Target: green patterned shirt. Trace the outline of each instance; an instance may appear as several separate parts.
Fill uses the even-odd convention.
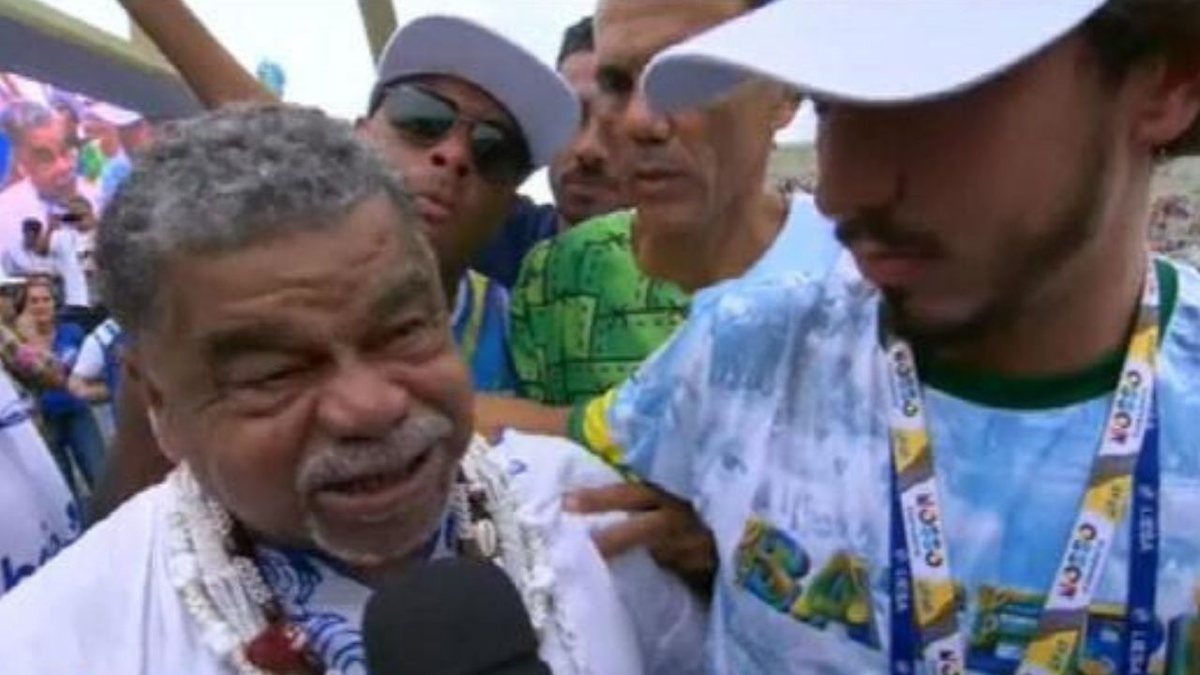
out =
[[[535,247],[525,259],[511,301],[511,328],[510,347],[519,382],[520,395],[550,405],[569,405],[593,398],[625,380],[638,366],[673,334],[687,317],[691,297],[673,284],[649,278],[640,271],[633,254],[631,240],[632,211],[623,211],[595,218]]]

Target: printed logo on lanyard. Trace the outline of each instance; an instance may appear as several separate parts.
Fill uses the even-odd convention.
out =
[[[1060,675],[1071,667],[1084,629],[1089,604],[1099,585],[1113,539],[1130,506],[1135,474],[1148,429],[1153,426],[1154,372],[1159,330],[1157,278],[1150,262],[1137,321],[1079,513],[1047,595],[1037,629],[1018,671],[1019,675]],[[912,664],[903,662],[919,655],[931,674],[950,675],[965,672],[965,640],[957,619],[957,607],[923,397],[911,346],[894,335],[888,335],[886,350],[892,408],[889,416],[894,488],[894,520],[893,565],[907,564],[909,574],[895,577],[911,585],[911,604],[893,599],[892,672],[911,672]],[[1157,454],[1157,431],[1149,443]],[[907,591],[893,587],[894,597]],[[1153,591],[1142,605],[1153,603]]]

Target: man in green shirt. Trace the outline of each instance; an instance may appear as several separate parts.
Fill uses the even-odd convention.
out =
[[[774,134],[794,117],[796,100],[788,89],[761,80],[711,109],[664,117],[651,112],[634,87],[642,65],[658,50],[760,4],[762,0],[721,0],[650,7],[632,0],[606,0],[597,15],[598,111],[605,123],[624,188],[638,209],[595,218],[538,246],[527,257],[512,298],[511,347],[522,397],[558,407],[587,401],[625,380],[685,320],[691,291],[746,273],[775,243],[790,210],[786,198],[764,187],[766,165]],[[497,406],[497,425],[523,426],[518,405]]]

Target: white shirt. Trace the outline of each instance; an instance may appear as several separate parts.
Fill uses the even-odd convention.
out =
[[[45,275],[56,276],[57,272],[55,259],[48,255],[43,255],[30,250],[21,243],[15,247],[6,249],[0,255],[0,263],[7,275],[22,277],[34,275]]]
[[[0,515],[0,593],[0,597],[27,578],[78,536],[80,528],[79,512],[63,478],[33,422],[29,404],[19,397],[9,376],[0,368]]]
[[[64,292],[63,303],[69,306],[90,306],[90,296],[87,279],[80,261],[78,250],[80,245],[78,240],[85,235],[65,226],[55,230],[51,235],[49,245],[50,250],[49,255],[53,259],[57,273],[62,279]]]
[[[5,675],[40,675],[62,673],[227,675],[233,671],[202,643],[197,622],[189,615],[168,575],[168,516],[175,493],[170,482],[148,489],[121,507],[34,579],[0,604],[0,650]],[[550,568],[559,592],[555,594],[593,675],[683,675],[700,672],[706,616],[699,603],[679,581],[656,566],[644,550],[637,550],[605,565],[588,534],[595,521],[561,512],[562,493],[574,486],[589,486],[620,481],[616,474],[576,446],[562,440],[511,433],[487,455],[506,469],[522,521],[535,522],[546,538]],[[555,630],[548,630],[541,643],[541,657],[557,673],[565,672],[563,643]],[[356,606],[347,618],[358,622],[362,609]]]

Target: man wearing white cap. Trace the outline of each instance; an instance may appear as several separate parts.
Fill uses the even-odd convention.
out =
[[[1200,150],[1200,4],[1192,0],[1063,0],[1039,2],[912,0],[903,3],[784,0],[660,55],[644,79],[651,101],[664,108],[701,103],[738,86],[748,73],[774,75],[810,93],[818,103],[819,207],[834,220],[857,265],[818,283],[786,276],[735,284],[701,297],[681,334],[638,374],[614,404],[607,419],[626,463],[641,476],[691,500],[715,531],[721,563],[715,601],[710,670],[722,673],[1200,673],[1200,445],[1200,275],[1146,253],[1149,183],[1159,159]]]
[[[102,211],[131,170],[131,156],[144,151],[153,140],[153,128],[149,121],[136,112],[98,101],[87,109],[87,115],[115,128],[117,138],[119,145],[116,149],[116,154],[108,159],[98,179],[100,190],[100,210]]]

